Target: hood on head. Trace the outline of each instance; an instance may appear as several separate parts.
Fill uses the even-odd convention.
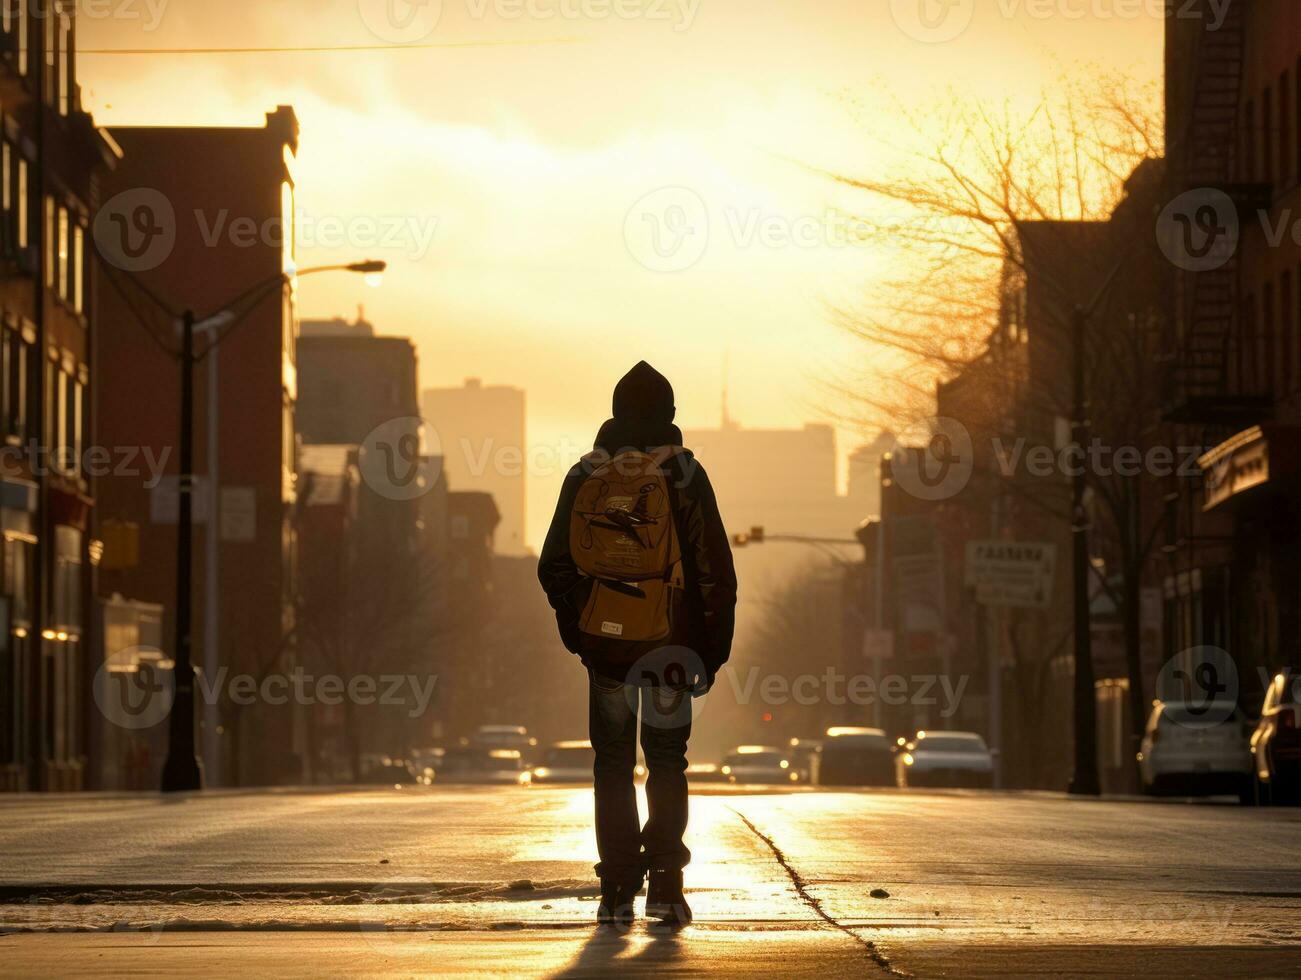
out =
[[[676,414],[674,392],[669,380],[643,360],[631,369],[616,385],[613,395],[613,417],[619,421],[667,424],[673,422]]]

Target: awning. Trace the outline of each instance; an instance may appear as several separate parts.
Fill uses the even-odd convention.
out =
[[[1286,490],[1294,486],[1296,478],[1301,472],[1301,427],[1270,424],[1262,424],[1240,432],[1203,455],[1198,461],[1204,480],[1204,510],[1209,511],[1232,501],[1237,502],[1263,495],[1267,489]]]

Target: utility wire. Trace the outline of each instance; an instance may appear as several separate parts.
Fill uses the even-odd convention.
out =
[[[534,40],[480,40],[403,44],[399,43],[358,45],[314,46],[224,47],[197,48],[79,48],[77,54],[106,56],[177,55],[316,53],[425,50],[456,48],[536,46],[581,43],[584,39],[575,36]]]

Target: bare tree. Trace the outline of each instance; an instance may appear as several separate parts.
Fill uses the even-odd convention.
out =
[[[962,419],[981,446],[1010,433],[1032,444],[1054,445],[1060,420],[1069,419],[1070,318],[1078,306],[1094,305],[1085,354],[1093,436],[1110,447],[1131,446],[1143,453],[1160,434],[1152,367],[1159,316],[1151,218],[1143,203],[1158,192],[1162,131],[1157,91],[1120,76],[1067,79],[1027,109],[990,105],[956,96],[924,114],[904,110],[906,144],[888,143],[894,165],[881,175],[829,174],[835,181],[864,193],[868,206],[858,227],[875,230],[896,254],[898,273],[874,285],[855,306],[834,311],[839,323],[864,342],[870,357],[882,365],[870,396],[859,398],[863,425],[899,425],[934,414],[935,384],[979,372],[985,397],[965,402],[973,414]],[[1090,467],[1089,481],[1095,502],[1094,550],[1119,565],[1120,586],[1101,574],[1098,582],[1122,611],[1135,726],[1141,726],[1143,709],[1139,617],[1142,574],[1157,534],[1155,510],[1143,496],[1144,475]],[[977,450],[975,484],[1059,523],[1070,520],[1068,482],[1007,472],[1005,457]],[[1032,348],[1024,333],[1029,321],[1037,334]],[[1023,308],[1032,281],[1034,310]],[[897,216],[889,222],[871,216],[882,212]]]

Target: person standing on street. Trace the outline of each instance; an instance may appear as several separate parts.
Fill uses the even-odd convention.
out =
[[[691,730],[692,700],[706,693],[731,654],[737,584],[729,541],[709,479],[694,455],[683,447],[672,386],[664,376],[642,360],[615,386],[612,418],[601,427],[593,450],[567,474],[539,562],[539,579],[556,614],[560,635],[568,650],[580,658],[588,673],[590,738],[594,749],[595,817],[601,887],[599,923],[626,925],[633,920],[633,900],[649,875],[646,915],[675,925],[687,924],[692,915],[683,890],[683,870],[692,856],[683,841],[688,819],[687,745]],[[647,766],[648,820],[640,823],[634,784],[639,709],[640,739]]]

